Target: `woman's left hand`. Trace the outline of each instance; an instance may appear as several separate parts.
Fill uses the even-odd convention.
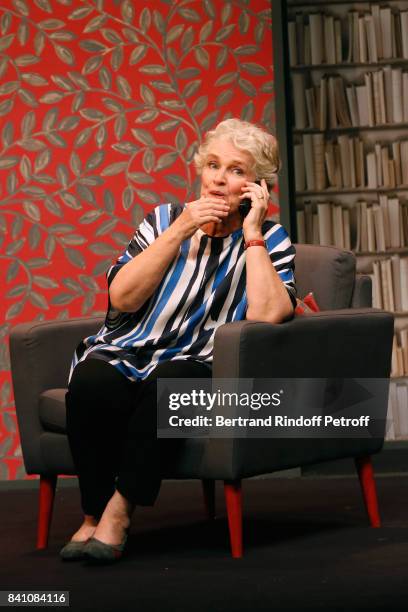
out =
[[[262,225],[265,219],[268,209],[269,193],[265,179],[262,179],[260,185],[254,182],[248,181],[246,182],[246,186],[242,188],[243,193],[239,199],[250,198],[252,203],[251,209],[245,218],[243,224],[243,230],[246,241],[247,240],[262,238]]]

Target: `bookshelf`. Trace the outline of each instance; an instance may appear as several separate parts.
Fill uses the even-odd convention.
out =
[[[372,276],[374,306],[391,310],[395,316],[395,326],[390,407],[394,426],[388,432],[388,438],[405,449],[408,444],[408,401],[408,4],[404,0],[365,1],[353,2],[342,0],[303,2],[299,0],[283,0],[281,14],[286,32],[282,35],[286,54],[282,64],[288,75],[285,93],[287,124],[285,145],[289,153],[284,160],[292,170],[288,172],[295,184],[292,202],[297,202],[290,214],[285,212],[291,223],[291,235],[296,241],[332,245],[352,250],[356,254],[358,272]]]

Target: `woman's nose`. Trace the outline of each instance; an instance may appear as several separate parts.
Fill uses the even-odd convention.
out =
[[[224,183],[225,181],[225,174],[224,170],[220,169],[215,173],[215,181],[218,183]]]

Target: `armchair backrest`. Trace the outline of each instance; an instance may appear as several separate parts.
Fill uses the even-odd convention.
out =
[[[371,285],[369,277],[356,278],[356,258],[351,252],[328,246],[320,246],[305,244],[295,244],[296,252],[295,267],[295,276],[299,298],[303,298],[306,294],[312,291],[319,306],[323,310],[342,309],[357,306],[371,306]]]

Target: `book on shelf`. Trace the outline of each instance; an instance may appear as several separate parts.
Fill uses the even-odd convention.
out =
[[[345,248],[344,230],[343,223],[342,209],[341,206],[332,206],[332,216],[333,238],[333,245],[339,248]]]
[[[381,272],[382,288],[384,304],[384,308],[392,312],[395,312],[394,287],[394,280],[392,276],[392,272],[391,259],[387,258],[380,261]],[[397,279],[398,281],[401,279]]]
[[[291,68],[301,63],[298,57],[297,47],[296,32],[296,22],[290,21],[288,23],[288,37],[289,59],[289,64]]]
[[[379,13],[380,11],[380,22],[382,45],[382,56],[385,60],[393,57],[392,48],[392,15],[390,7],[381,7]]]
[[[318,202],[315,207],[312,202],[306,202],[303,209],[297,211],[298,241],[325,246],[337,246],[338,248],[351,249],[351,238],[350,213],[347,208],[328,202]]]
[[[400,265],[401,276],[400,274],[401,281],[401,299],[402,311],[408,312],[408,257],[404,257],[406,258],[401,258]]]
[[[400,345],[402,350],[403,358],[403,369],[404,375],[408,375],[408,328],[407,328],[400,330],[399,334],[400,340]]]
[[[376,178],[377,186],[382,185],[383,183],[383,165],[381,148],[381,144],[376,142],[374,145],[374,152],[376,164]]]
[[[378,142],[372,144],[363,142],[362,137],[354,137],[347,134],[340,134],[336,139],[330,138],[324,140],[324,135],[320,133],[314,134],[303,133],[303,151],[307,190],[324,190],[327,186],[342,189],[366,188],[371,189],[383,188],[388,190],[408,185],[408,140],[382,144]],[[300,158],[301,149],[298,149],[297,157],[298,163],[302,166]],[[369,146],[374,150],[367,150]]]
[[[402,309],[401,281],[401,274],[400,257],[394,254],[391,258],[391,263],[393,283],[394,295],[394,303],[396,311],[401,311]]]
[[[357,172],[355,154],[356,147],[355,146],[354,139],[348,139],[349,158],[350,162],[349,161],[350,171],[350,182],[351,188],[357,188]]]
[[[358,126],[369,126],[369,118],[368,95],[367,85],[355,85],[358,115]]]
[[[303,144],[299,143],[294,145],[294,157],[295,179],[295,187],[296,191],[301,191],[305,190],[306,186],[305,165],[305,158],[303,148]]]
[[[385,194],[379,194],[379,203],[382,213],[382,218],[384,234],[385,242],[385,250],[390,248],[391,241],[390,234],[390,221],[388,207],[388,196]]]
[[[336,58],[335,62],[339,64],[343,62],[342,38],[342,27],[340,19],[334,19],[335,41],[335,54]]]
[[[363,16],[358,16],[358,38],[359,40],[358,42],[360,61],[365,64],[368,60],[367,38],[366,34],[365,17]]]
[[[334,17],[331,15],[324,15],[323,19],[324,33],[324,47],[325,53],[326,63],[331,64],[335,64],[337,59],[336,50],[336,43],[335,32]]]
[[[402,89],[403,111],[403,121],[404,123],[408,123],[408,72],[403,72],[402,75]]]
[[[336,74],[324,74],[315,86],[305,87],[305,74],[294,72],[292,76],[295,119],[295,128],[300,130],[307,129],[318,129],[322,131],[329,129],[356,127],[374,127],[408,122],[408,72],[401,69],[387,66],[381,69],[367,72],[362,76],[363,83],[358,82],[350,84],[343,76]]]
[[[359,214],[361,227],[360,240],[360,247],[363,252],[368,250],[368,232],[367,225],[368,227],[367,216],[367,201],[361,201],[356,204],[358,205],[360,210],[360,216]]]
[[[327,113],[328,115],[327,102],[328,91],[327,84],[327,80],[326,76],[323,76],[320,81],[319,92],[319,105],[316,110],[317,114],[317,122],[321,131],[325,130],[327,125]]]
[[[373,287],[372,301],[373,307],[382,309],[384,307],[384,303],[382,295],[381,273],[380,264],[378,260],[373,263],[373,278],[372,289]]]
[[[406,439],[408,435],[408,384],[404,382],[391,381],[389,392],[389,399],[387,419],[387,424],[386,439],[391,440]]]
[[[406,275],[408,272],[408,258],[404,257],[400,258],[397,254],[393,256],[373,263],[373,272],[377,277],[376,282],[381,284],[377,290],[378,298],[381,294],[381,297],[375,306],[394,312],[408,312],[408,288]],[[380,265],[378,269],[378,262]]]
[[[396,384],[397,398],[397,405],[399,421],[399,433],[402,438],[406,438],[408,435],[408,386],[405,384]]]
[[[317,121],[317,106],[315,96],[315,89],[311,87],[306,89],[305,92],[306,107],[307,113],[307,118],[308,126],[312,128],[318,128]]]
[[[315,190],[315,177],[314,170],[315,166],[314,161],[313,142],[312,135],[308,134],[303,134],[303,145],[304,163],[306,174],[306,179],[307,189],[311,191]]]
[[[352,127],[356,127],[360,126],[360,122],[358,101],[356,85],[353,84],[346,87],[346,91],[347,103],[350,115]]]
[[[305,86],[305,76],[303,73],[294,72],[292,75],[293,95],[294,107],[295,124],[295,128],[301,130],[307,128],[307,113],[306,109]]]
[[[337,185],[336,168],[335,156],[334,147],[333,143],[326,142],[325,149],[325,163],[329,185],[333,187]]]
[[[394,123],[398,123],[403,121],[403,112],[404,102],[402,96],[403,96],[402,83],[402,70],[400,67],[392,68],[392,80],[393,114]],[[406,102],[408,105],[408,100]]]
[[[311,46],[310,29],[310,25],[306,24],[304,28],[304,53],[303,51],[305,65],[306,64],[307,65],[311,63]]]
[[[396,384],[391,382],[389,389],[389,394],[387,416],[386,429],[385,440],[394,440],[398,439],[399,435],[398,416],[397,409],[396,388]]]
[[[305,214],[303,210],[299,210],[296,212],[297,228],[297,239],[300,244],[304,244],[308,242],[307,240],[306,231],[305,218]]]
[[[387,417],[386,422],[385,441],[392,441],[396,439],[395,430],[395,424],[393,416],[392,403],[391,392],[391,388],[390,388],[388,404]]]
[[[343,242],[345,250],[351,250],[351,237],[350,216],[350,212],[348,208],[342,208],[342,215],[343,237]],[[340,206],[337,207],[340,208]]]
[[[372,209],[373,213],[374,229],[375,241],[375,245],[380,252],[385,252],[387,247],[386,243],[383,219],[383,213],[382,209],[379,204],[373,204]]]
[[[383,75],[382,71],[374,71],[372,74],[373,94],[374,102],[374,119],[375,125],[381,125],[386,123],[385,104],[385,96]]]
[[[304,207],[305,223],[305,227],[306,237],[307,243],[313,244],[314,235],[313,208],[312,202],[309,203],[305,203]]]
[[[361,62],[360,46],[359,23],[359,13],[356,11],[351,11],[352,17],[352,59],[356,62]]]
[[[377,166],[375,152],[371,152],[366,155],[367,175],[367,187],[370,189],[375,189],[378,187],[377,172]]]
[[[319,65],[325,62],[324,45],[325,45],[323,25],[323,13],[310,13],[309,16],[310,38],[311,54],[311,65]]]
[[[408,60],[408,10],[400,12],[401,33],[402,43],[402,57]]]
[[[315,189],[319,190],[324,190],[326,187],[325,158],[325,147],[324,136],[322,133],[312,134],[312,143],[313,153],[314,169]]]
[[[388,271],[387,284],[396,289],[388,300],[390,304],[394,304],[393,310],[401,311],[408,311],[408,287],[404,288],[408,282],[408,257],[392,252],[396,249],[408,247],[408,202],[401,199],[381,194],[378,201],[368,202],[364,200],[359,200],[350,207],[345,203],[335,203],[328,201],[305,202],[303,210],[297,210],[298,230],[302,235],[302,240],[309,243],[337,246],[341,248],[352,249],[357,253],[381,253],[385,256],[389,250],[391,266]],[[390,264],[384,264],[384,275],[386,267]],[[404,286],[404,273],[406,277]]]
[[[389,216],[390,238],[390,248],[397,248],[403,246],[401,242],[400,218],[400,202],[398,198],[388,198],[388,212]]]
[[[367,227],[368,249],[369,252],[375,252],[376,248],[375,235],[374,221],[373,208],[368,206],[366,210],[367,218]]]
[[[352,8],[340,17],[332,15],[329,9],[325,12],[318,12],[314,10],[310,13],[296,13],[295,17],[290,17],[288,24],[290,63],[292,67],[297,65],[310,64],[314,65],[342,63],[342,61],[360,63],[376,63],[382,60],[400,58],[408,59],[408,11],[397,7],[392,11],[390,7],[367,3],[366,7]],[[343,31],[347,33],[343,40]]]
[[[368,127],[374,127],[375,123],[375,111],[374,92],[372,74],[371,72],[367,72],[364,76],[366,90],[367,92],[367,104],[368,106],[367,110],[368,118]]]
[[[367,43],[367,48],[368,62],[373,63],[378,63],[378,53],[377,44],[375,23],[373,14],[370,15],[365,15],[364,19],[365,29],[365,35]]]
[[[297,56],[299,64],[303,64],[307,63],[306,60],[305,55],[304,32],[305,28],[304,21],[304,17],[302,13],[297,13],[295,19],[295,25],[297,52]]]
[[[348,107],[347,98],[345,88],[345,81],[341,76],[337,75],[333,77],[334,83],[335,103],[336,115],[337,121],[339,126],[344,127],[351,127],[352,125],[350,114],[350,111]]]
[[[347,34],[346,41],[347,49],[345,55],[347,64],[348,63],[352,62],[353,58],[353,13],[348,11],[347,16]]]
[[[395,171],[390,172],[390,168],[394,169],[393,168],[393,160],[390,160],[389,155],[389,151],[388,147],[380,147],[381,161],[381,167],[382,181],[382,185],[387,188],[392,188],[396,186],[393,183],[393,178],[395,178]]]
[[[402,184],[408,185],[408,141],[402,141],[399,143],[400,149],[400,162],[401,172]]]
[[[408,203],[396,197],[389,197],[382,193],[379,197],[379,202],[374,202],[369,205],[373,207],[375,238],[375,247],[373,252],[379,251],[384,252],[388,250],[408,247]],[[355,205],[358,210],[362,225],[368,223],[366,216],[367,206],[367,202],[363,201],[359,201]],[[363,246],[358,250],[364,251],[370,249],[364,249]]]
[[[340,135],[337,140],[339,146],[340,156],[341,169],[342,183],[343,187],[348,188],[352,188],[351,179],[351,161],[349,155],[349,143],[350,139],[348,135]]]
[[[326,115],[327,115],[326,122],[327,120],[326,127],[328,126],[332,129],[338,127],[336,109],[335,91],[334,86],[334,81],[332,77],[327,80],[327,99],[325,102],[327,109]]]
[[[380,5],[374,3],[371,7],[371,12],[373,19],[374,28],[375,36],[375,43],[377,55],[377,59],[383,57],[383,52],[382,37],[380,17]]]

